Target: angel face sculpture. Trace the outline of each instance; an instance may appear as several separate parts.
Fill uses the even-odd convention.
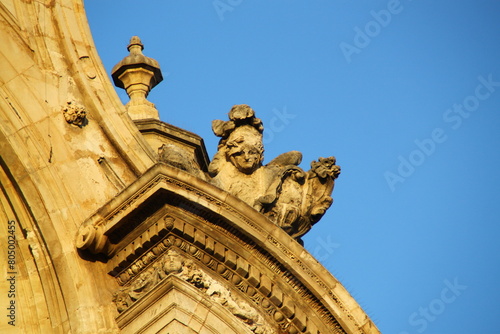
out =
[[[248,105],[236,105],[229,111],[229,121],[215,120],[212,124],[212,128],[215,134],[221,138],[219,143],[218,150],[209,167],[209,171],[213,183],[249,204],[262,213],[292,236],[298,238],[309,230],[323,215],[333,201],[330,195],[333,189],[335,179],[340,174],[340,167],[335,164],[335,157],[320,158],[318,162],[314,161],[309,172],[305,172],[299,167],[302,157],[300,152],[294,151],[283,153],[266,165],[262,165],[264,149],[262,142],[263,125],[261,120],[255,117],[254,111]]]
[[[236,130],[230,135],[226,144],[227,149],[226,154],[227,158],[237,170],[245,174],[251,174],[261,166],[263,158],[263,147],[259,133],[255,134],[256,130],[250,127],[246,126]]]

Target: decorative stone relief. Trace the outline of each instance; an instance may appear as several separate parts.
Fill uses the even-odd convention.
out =
[[[84,106],[78,104],[74,101],[68,101],[66,105],[62,109],[63,114],[67,123],[76,126],[81,127],[85,126],[88,122],[86,115],[86,110]]]
[[[121,244],[118,237],[125,235],[129,221],[126,211],[131,215],[135,213],[130,208],[140,206],[140,198],[160,184],[167,184],[171,191],[183,190],[191,192],[224,210],[229,210],[233,214],[238,214],[238,210],[232,209],[210,195],[188,184],[161,174],[139,188],[115,207],[110,207],[108,212],[100,212],[100,219],[86,225],[81,229],[77,242],[77,247],[82,250],[87,249],[94,253],[101,253],[108,257],[107,269],[109,274],[114,277],[122,288],[115,296],[116,307],[122,312],[135,302],[133,298],[140,298],[169,275],[179,277],[184,270],[179,273],[172,269],[164,270],[164,274],[158,273],[159,263],[169,249],[174,249],[183,254],[182,258],[192,260],[208,275],[226,286],[230,286],[234,294],[244,293],[244,299],[276,328],[291,334],[305,332],[318,333],[314,329],[323,323],[334,333],[343,333],[342,328],[327,306],[320,300],[285,267],[225,220],[216,217],[187,202],[172,202],[172,206],[161,207],[146,224],[147,228],[136,234],[134,239],[129,239],[127,245]],[[321,288],[323,293],[334,300],[335,304],[348,319],[351,315],[332,291],[334,285],[325,284],[322,277],[318,276],[300,256],[291,250],[275,237],[268,235],[265,242],[279,249],[287,258],[286,262],[299,269]],[[313,162],[311,170],[307,172],[302,171],[309,182],[327,180],[329,173],[336,173],[333,160],[326,158]],[[261,233],[266,232],[249,218],[241,220],[255,231]],[[307,305],[308,312],[301,312],[302,305]],[[113,225],[109,222],[123,221],[127,223]],[[247,261],[248,254],[253,254],[252,261]],[[116,233],[105,233],[114,227]],[[243,248],[234,248],[235,243]],[[224,243],[227,238],[233,242]],[[199,287],[205,291],[208,287]],[[193,278],[192,282],[201,281]],[[166,268],[176,268],[172,265]],[[198,221],[199,225],[192,223]]]
[[[158,150],[159,161],[164,162],[174,167],[178,168],[196,176],[202,179],[206,179],[201,170],[199,166],[194,159],[186,156],[186,152],[177,146],[173,144],[163,144]]]
[[[209,171],[213,183],[241,199],[262,213],[292,236],[298,238],[307,232],[313,224],[320,220],[333,201],[330,196],[334,186],[334,180],[340,175],[340,167],[336,165],[335,157],[321,158],[311,163],[311,170],[306,172],[299,167],[303,155],[297,151],[292,151],[282,154],[266,165],[262,166],[264,148],[262,141],[262,135],[264,128],[261,120],[255,117],[254,111],[247,105],[234,105],[229,113],[229,121],[215,120],[212,124],[212,128],[215,135],[221,137],[218,150],[209,166]]]
[[[95,79],[97,75],[95,69],[95,67],[92,61],[89,56],[81,56],[79,59],[79,61],[84,72],[86,76],[90,79]]]
[[[177,250],[171,248],[156,262],[132,281],[130,285],[122,288],[114,294],[113,299],[117,307],[118,312],[122,313],[137,300],[151,290],[165,278],[169,275],[174,275],[201,290],[213,301],[223,306],[235,316],[245,323],[251,331],[257,334],[273,334],[275,333],[256,310],[243,300],[231,294],[229,289],[203,272],[190,260],[180,255]]]
[[[155,272],[151,267],[156,268],[170,249],[174,249],[177,253],[182,253],[181,258],[186,259],[188,254],[193,261],[200,261],[211,275],[198,276],[190,282],[205,282],[199,277],[219,277],[218,281],[242,292],[251,300],[254,308],[264,311],[276,324],[280,328],[285,332],[290,334],[304,332],[304,327],[312,333],[316,333],[314,322],[310,317],[305,315],[296,304],[297,300],[293,296],[297,294],[303,302],[307,303],[308,309],[312,310],[332,329],[332,333],[343,333],[340,325],[322,304],[310,294],[309,290],[297,280],[295,276],[276,263],[272,258],[258,251],[254,248],[248,249],[263,266],[249,263],[244,257],[240,257],[232,250],[202,232],[197,231],[185,222],[169,217],[172,224],[170,229],[175,234],[169,234],[141,256],[126,255],[127,259],[135,258],[132,263],[128,263],[125,267],[112,260],[112,274],[123,287],[121,291],[128,291],[131,286],[139,287],[142,292],[143,286],[149,289],[160,283],[161,279],[156,279]],[[328,286],[317,276],[312,273],[299,257],[293,254],[276,239],[269,235],[268,241],[285,251],[294,265],[306,271],[311,278],[334,298],[338,307],[345,311],[343,305],[331,293],[332,286]],[[117,308],[125,309],[134,302],[128,294],[117,293],[116,298]],[[170,271],[178,277],[184,274],[177,272],[179,266],[169,265]],[[191,268],[191,260],[184,260],[186,267]],[[144,283],[141,277],[148,277],[150,283]],[[269,277],[280,277],[281,284]],[[186,273],[188,278],[192,276],[190,268]],[[208,285],[199,284],[200,288],[206,289]],[[214,230],[218,227],[207,222]]]

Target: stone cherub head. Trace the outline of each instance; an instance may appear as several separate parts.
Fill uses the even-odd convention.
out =
[[[247,174],[251,174],[261,166],[264,157],[262,152],[264,152],[261,135],[252,126],[242,126],[233,131],[226,142],[226,159],[231,162],[233,166],[241,172]]]
[[[162,268],[165,275],[167,275],[171,273],[178,273],[182,271],[183,266],[184,262],[183,259],[177,251],[173,249],[169,249],[166,253],[163,260],[163,264]]]
[[[209,171],[212,176],[216,176],[224,165],[228,162],[240,172],[249,175],[256,171],[262,164],[264,157],[264,150],[262,140],[263,125],[261,120],[255,117],[254,111],[247,105],[234,105],[229,113],[229,121],[215,120],[212,124],[212,128],[215,134],[221,138],[218,147],[218,151],[209,167]]]
[[[212,183],[242,200],[263,214],[293,237],[299,238],[310,229],[312,225],[319,221],[333,202],[331,195],[334,185],[334,181],[340,173],[340,167],[336,165],[335,157],[321,158],[312,162],[310,171],[306,172],[298,166],[302,159],[302,154],[297,151],[283,153],[265,165],[262,164],[264,150],[262,138],[263,128],[262,121],[255,117],[254,111],[247,105],[234,105],[230,111],[228,121],[216,120],[212,122],[212,128],[215,135],[221,138],[218,146],[218,150],[208,168]]]

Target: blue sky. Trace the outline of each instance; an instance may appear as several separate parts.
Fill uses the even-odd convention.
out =
[[[224,118],[233,104],[249,104],[264,121],[266,161],[290,150],[300,150],[304,156],[302,167],[309,170],[309,162],[321,156],[335,155],[342,171],[333,194],[335,202],[325,216],[304,238],[306,247],[351,293],[383,333],[498,333],[500,285],[500,206],[498,202],[500,151],[500,2],[491,0],[462,1],[398,0],[267,1],[259,0],[183,1],[106,1],[86,0],[85,5],[96,45],[107,72],[127,54],[126,47],[131,36],[139,35],[145,45],[145,54],[159,61],[165,80],[150,93],[149,100],[155,103],[164,121],[196,133],[204,138],[210,157],[215,153],[218,139],[211,131],[211,120]],[[126,102],[126,94],[120,89],[119,96]]]

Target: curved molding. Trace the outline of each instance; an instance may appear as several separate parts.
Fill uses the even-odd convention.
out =
[[[69,69],[70,75],[74,78],[89,109],[94,110],[93,114],[108,137],[132,170],[139,175],[155,161],[155,155],[142,137],[125,110],[98,56],[85,13],[82,0],[66,0],[54,2],[53,16],[56,21],[56,25],[59,36],[59,41],[65,61],[65,65]]]
[[[175,218],[175,211],[164,206],[177,207],[216,225],[212,228],[205,224],[207,230],[221,226],[231,234],[235,233],[248,240],[247,244],[255,245],[261,254],[268,253],[272,261],[282,268],[304,286],[304,293],[309,294],[331,313],[347,333],[379,333],[376,328],[359,306],[340,283],[298,243],[264,216],[240,200],[224,191],[183,171],[164,164],[156,164],[141,177],[84,222],[77,237],[80,247],[95,253],[102,253],[109,258],[110,273],[116,275],[120,273],[120,263],[130,263],[149,250],[153,246],[143,247],[138,240],[145,240],[142,235],[156,235],[150,230],[162,231],[165,236],[170,230],[177,230],[177,236],[192,235],[185,238],[196,244],[196,238],[207,241],[206,237],[201,236],[195,237],[196,229],[181,221],[187,219],[185,213],[169,223],[164,218],[169,211]],[[137,221],[141,217],[146,217],[143,210],[149,213],[157,213],[154,220]],[[89,230],[94,234],[93,239],[101,242],[84,242],[89,235]],[[226,261],[223,254],[218,260]],[[164,222],[158,226],[157,221]]]
[[[44,315],[40,327],[44,332],[107,333],[117,330],[115,321],[109,315],[111,298],[98,289],[106,284],[98,281],[107,274],[90,276],[94,268],[80,261],[71,240],[82,220],[117,192],[111,187],[98,161],[98,157],[107,157],[124,183],[129,183],[154,163],[154,154],[124,110],[101,64],[94,47],[83,8],[83,2],[79,0],[61,0],[57,1],[11,1],[13,12],[9,13],[4,5],[0,6],[0,42],[4,46],[0,52],[0,150],[5,167],[12,175],[12,182],[28,208],[32,225],[26,220],[21,221],[28,235],[38,234],[24,243],[40,256],[31,272],[34,277],[25,285],[39,293],[36,297],[53,309]],[[85,106],[88,112],[89,125],[82,129],[67,124],[60,108],[73,99]],[[40,274],[44,293],[35,279],[37,269]],[[86,194],[81,189],[100,189]],[[26,319],[36,319],[35,314],[27,314]],[[76,169],[81,173],[77,178],[73,173]],[[32,257],[26,247],[26,259]],[[92,136],[93,143],[85,139]],[[105,312],[95,312],[97,307]]]
[[[13,322],[17,328],[22,328],[24,332],[37,333],[51,332],[56,333],[64,333],[70,331],[67,310],[63,296],[63,292],[57,279],[57,275],[48,248],[40,230],[34,220],[28,205],[12,175],[0,155],[0,218],[4,227],[0,233],[2,241],[8,238],[3,234],[7,232],[7,221],[12,222],[14,227],[13,234],[17,244],[14,250],[14,264],[8,271],[13,272],[14,284],[15,305],[17,309],[16,318]],[[13,329],[5,321],[0,324],[0,331],[5,333]],[[3,251],[7,252],[7,247],[2,247]],[[0,151],[4,152],[0,142]]]

